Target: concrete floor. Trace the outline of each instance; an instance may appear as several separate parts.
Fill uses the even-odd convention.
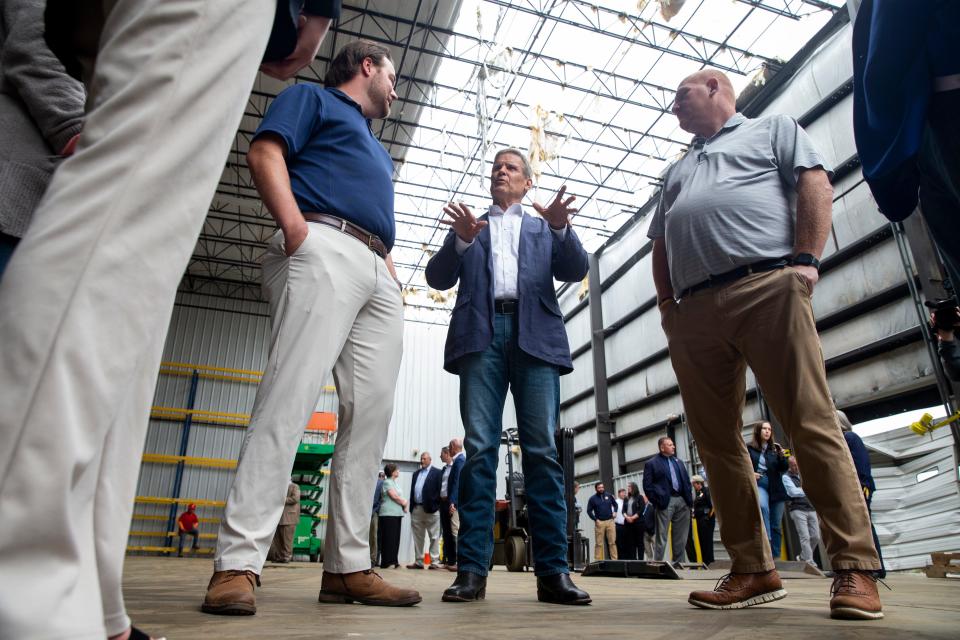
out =
[[[893,591],[882,590],[886,618],[878,622],[835,622],[828,617],[829,579],[798,577],[784,580],[789,594],[784,601],[740,611],[714,612],[694,608],[685,603],[689,590],[713,588],[713,579],[665,581],[624,578],[575,577],[577,584],[590,592],[595,602],[590,607],[564,607],[536,602],[534,575],[496,570],[489,579],[486,601],[466,604],[441,603],[440,596],[455,576],[447,572],[399,570],[382,571],[387,580],[419,589],[425,600],[418,606],[400,609],[344,605],[320,605],[317,599],[322,567],[316,564],[267,565],[263,572],[256,616],[235,618],[205,615],[199,609],[212,567],[210,559],[131,557],[126,562],[125,591],[129,613],[137,627],[170,640],[202,638],[289,639],[345,638],[432,639],[456,640],[502,638],[565,640],[572,638],[634,638],[676,640],[683,638],[745,638],[888,639],[960,638],[960,580],[934,580],[918,574],[894,574],[886,581]]]

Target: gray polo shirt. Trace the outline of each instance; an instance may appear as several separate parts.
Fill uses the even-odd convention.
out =
[[[676,294],[708,278],[760,260],[788,256],[793,252],[795,217],[795,190],[800,170],[818,167],[830,169],[803,130],[793,118],[780,115],[749,119],[737,112],[711,139],[697,137],[685,155],[667,171],[657,210],[648,232],[650,239],[665,238],[672,285]]]

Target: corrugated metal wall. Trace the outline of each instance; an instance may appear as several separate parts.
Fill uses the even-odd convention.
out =
[[[833,227],[824,256],[825,269],[813,300],[832,392],[840,408],[860,405],[934,386],[933,366],[918,333],[919,320],[906,286],[907,279],[887,222],[879,213],[856,163],[852,126],[852,99],[847,88],[852,74],[849,24],[823,43],[762,113],[785,114],[798,118],[828,161],[837,167]],[[614,475],[626,478],[657,452],[656,439],[667,432],[668,419],[684,412],[661,327],[651,269],[651,242],[645,237],[655,206],[651,201],[637,218],[599,250],[601,290],[581,299],[579,287],[567,287],[560,295],[576,371],[562,379],[562,426],[575,429],[576,475],[587,484],[599,476],[590,317],[589,296],[600,294],[603,313],[609,406],[616,423],[612,442]],[[879,519],[898,535],[888,534],[892,556],[915,557],[902,531],[912,517],[909,511],[878,507]],[[684,425],[672,420],[680,458],[696,458]],[[957,499],[957,479],[949,473],[941,477],[944,499]],[[760,417],[757,400],[749,395],[744,422]],[[885,349],[884,342],[897,335],[906,337]],[[752,391],[756,383],[748,372],[747,389]]]
[[[442,356],[446,327],[407,322],[404,331],[404,354],[395,400],[395,408],[384,458],[404,463],[403,487],[409,489],[409,472],[422,451],[430,451],[439,466],[439,448],[464,433],[459,418],[457,378],[442,370]],[[261,371],[266,364],[270,325],[265,304],[185,294],[179,294],[164,351],[164,361],[241,370]],[[145,462],[141,468],[132,532],[164,533],[169,505],[148,503],[144,498],[172,498],[176,465]],[[198,381],[195,410],[248,415],[252,407],[257,387],[255,383],[201,377]],[[236,461],[245,432],[243,427],[199,422],[192,425],[186,456]],[[225,502],[235,471],[231,469],[186,465],[179,498],[201,501]],[[178,455],[180,451],[183,420],[154,419],[150,421],[144,454]],[[185,375],[160,374],[154,401],[156,407],[183,409],[188,407],[191,380],[188,368]],[[337,398],[334,390],[324,389],[316,411],[337,412]],[[165,546],[163,536],[130,536],[130,546]],[[202,518],[219,519],[223,507],[201,505],[197,514]],[[404,527],[402,556],[413,556],[408,529]],[[304,442],[322,442],[327,435],[307,432]],[[201,523],[201,533],[216,533],[216,522]],[[200,546],[211,547],[214,541],[205,539]],[[324,385],[334,385],[331,375]]]
[[[960,552],[960,495],[956,492],[958,468],[952,445],[952,438],[948,428],[941,428],[926,436],[918,436],[906,427],[863,439],[870,452],[877,489],[872,500],[873,518],[888,569],[907,569],[928,566],[931,552],[945,551]]]

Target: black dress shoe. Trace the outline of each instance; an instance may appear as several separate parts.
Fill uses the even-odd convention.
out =
[[[468,602],[478,600],[483,600],[485,596],[486,577],[474,573],[466,572],[458,572],[457,577],[452,585],[443,593],[442,600],[446,602]]]
[[[585,605],[590,604],[592,600],[588,593],[576,587],[567,573],[562,573],[537,578],[537,593],[539,601],[557,604],[574,605]]]

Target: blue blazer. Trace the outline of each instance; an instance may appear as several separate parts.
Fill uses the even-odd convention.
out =
[[[518,286],[518,345],[525,353],[559,367],[561,376],[573,370],[567,337],[554,286],[554,279],[571,283],[582,280],[588,269],[587,255],[571,225],[563,241],[558,240],[544,219],[525,214],[522,219],[519,245]],[[431,258],[426,267],[426,280],[433,289],[447,290],[459,283],[456,303],[452,312],[444,355],[444,369],[458,375],[458,360],[464,355],[480,352],[488,347],[493,337],[494,301],[493,266],[489,226],[485,227],[462,257],[456,252],[454,231],[449,232],[440,250]],[[479,218],[485,220],[489,217],[485,214]]]
[[[419,504],[421,505],[426,513],[435,513],[439,509],[439,505],[442,476],[442,471],[436,467],[430,466],[427,470],[428,476],[424,483],[422,494],[422,502],[417,502],[415,498],[415,488],[417,484],[419,476],[424,470],[422,467],[413,474],[410,492],[410,497],[411,509]]]
[[[658,510],[666,509],[669,503],[672,491],[672,486],[668,464],[668,458],[658,453],[645,464],[643,475],[643,487],[645,495]],[[685,465],[678,458],[674,457],[677,463],[680,492],[686,504],[692,508],[693,504],[692,487]]]
[[[458,455],[453,460],[450,474],[448,478],[448,483],[447,487],[448,499],[455,506],[459,504],[458,496],[460,475],[465,462],[465,456]]]

